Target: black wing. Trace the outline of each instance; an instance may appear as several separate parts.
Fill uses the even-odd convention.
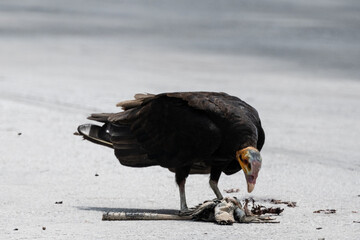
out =
[[[156,95],[136,94],[134,100],[126,101],[118,104],[126,111],[114,114],[93,114],[90,119],[127,127],[129,132],[126,136],[139,145],[141,150],[131,149],[128,153],[133,153],[132,160],[127,161],[125,165],[154,165],[154,162],[166,167],[170,168],[188,165],[195,162],[194,166],[199,166],[204,170],[208,162],[228,165],[228,170],[224,173],[236,172],[240,170],[238,163],[232,164],[235,155],[232,151],[238,148],[241,143],[246,144],[250,135],[250,142],[258,141],[256,147],[260,150],[264,142],[264,135],[258,115],[255,109],[238,98],[222,93],[200,92],[182,92],[180,93],[167,93]],[[119,159],[126,156],[126,152],[118,150],[116,155]],[[114,148],[120,148],[126,141],[122,138],[118,144],[114,143]],[[242,134],[238,134],[239,130]]]
[[[188,103],[192,107],[207,112],[223,132],[225,132],[228,139],[224,139],[223,144],[224,152],[233,150],[237,150],[242,147],[252,146],[257,148],[260,152],[265,140],[265,136],[258,113],[255,108],[238,98],[234,96],[231,96],[225,93],[207,92],[177,92],[173,93],[163,93],[167,96],[182,99]]]
[[[161,166],[171,168],[191,165],[195,162],[211,161],[211,156],[217,149],[221,140],[221,132],[211,119],[202,111],[192,108],[184,101],[180,99],[163,96],[159,96],[144,104],[140,107],[136,114],[131,125],[131,131],[136,137],[142,146],[147,152],[149,159],[156,159]]]
[[[155,161],[163,167],[172,168],[191,165],[197,162],[211,162],[211,156],[217,149],[221,141],[221,132],[211,119],[202,111],[189,106],[187,102],[181,99],[165,96],[167,95],[158,95],[152,96],[140,102],[140,104],[134,104],[134,102],[126,102],[125,107],[126,111],[115,114],[94,114],[90,119],[104,122],[108,121],[115,125],[128,127],[130,133],[126,135],[133,144],[140,144],[139,152],[132,148],[132,154],[139,157],[134,157],[134,162],[139,161],[146,161],[142,155],[145,151],[147,157],[151,162]],[[121,157],[127,155],[122,150],[115,151],[121,163]],[[115,142],[114,148],[118,149],[120,145]],[[124,144],[124,138],[122,137],[122,144]]]
[[[241,170],[241,167],[235,158],[234,149],[238,150],[242,146],[246,146],[251,145],[255,147],[260,151],[264,145],[265,139],[265,135],[258,113],[255,108],[238,98],[224,93],[202,92],[198,92],[194,93],[190,92],[185,92],[181,93],[168,93],[165,95],[180,98],[188,102],[189,105],[193,107],[207,112],[221,119],[219,126],[228,137],[223,139],[222,148],[225,150],[221,151],[219,155],[230,153],[229,157],[225,155],[225,159],[219,158],[216,160],[221,164],[227,164],[223,171],[227,175],[233,174]],[[224,124],[229,126],[220,126]]]

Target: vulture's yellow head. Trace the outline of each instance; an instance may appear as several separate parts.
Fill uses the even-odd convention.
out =
[[[236,158],[244,172],[247,183],[247,189],[249,193],[252,192],[255,186],[257,177],[258,177],[258,172],[259,172],[261,168],[262,160],[260,153],[256,148],[252,147],[246,147],[236,152]]]

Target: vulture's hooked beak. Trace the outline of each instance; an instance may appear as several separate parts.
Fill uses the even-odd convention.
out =
[[[237,151],[236,154],[236,158],[244,172],[247,183],[247,189],[250,194],[253,190],[255,186],[257,177],[258,177],[258,173],[260,170],[262,161],[260,153],[256,148],[252,147],[248,147]]]

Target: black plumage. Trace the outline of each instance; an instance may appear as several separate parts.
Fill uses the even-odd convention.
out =
[[[86,125],[91,130],[85,131],[84,125],[79,127],[79,131],[86,138],[94,142],[106,145],[114,149],[115,153],[121,164],[132,167],[144,167],[158,165],[167,168],[176,173],[176,180],[180,187],[180,192],[188,174],[197,173],[211,173],[210,178],[217,183],[221,173],[230,174],[236,173],[242,169],[236,157],[236,152],[241,149],[252,147],[260,151],[265,141],[265,135],[257,111],[252,107],[238,98],[224,93],[204,92],[177,92],[154,95],[150,94],[136,94],[134,100],[125,101],[118,104],[124,111],[117,113],[92,114],[89,119],[105,123],[101,128],[93,125]]]

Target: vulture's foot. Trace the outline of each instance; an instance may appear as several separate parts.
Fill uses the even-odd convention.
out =
[[[209,184],[211,188],[215,194],[218,200],[222,200],[223,198],[223,197],[219,189],[218,188],[218,182],[214,180],[210,180],[209,183]]]
[[[181,201],[179,215],[182,215],[187,213],[188,211],[189,213],[189,210],[187,206],[186,201],[182,200],[184,201]]]
[[[188,209],[187,207],[185,208],[180,210],[178,215],[181,216],[190,216],[194,211],[194,209]]]

